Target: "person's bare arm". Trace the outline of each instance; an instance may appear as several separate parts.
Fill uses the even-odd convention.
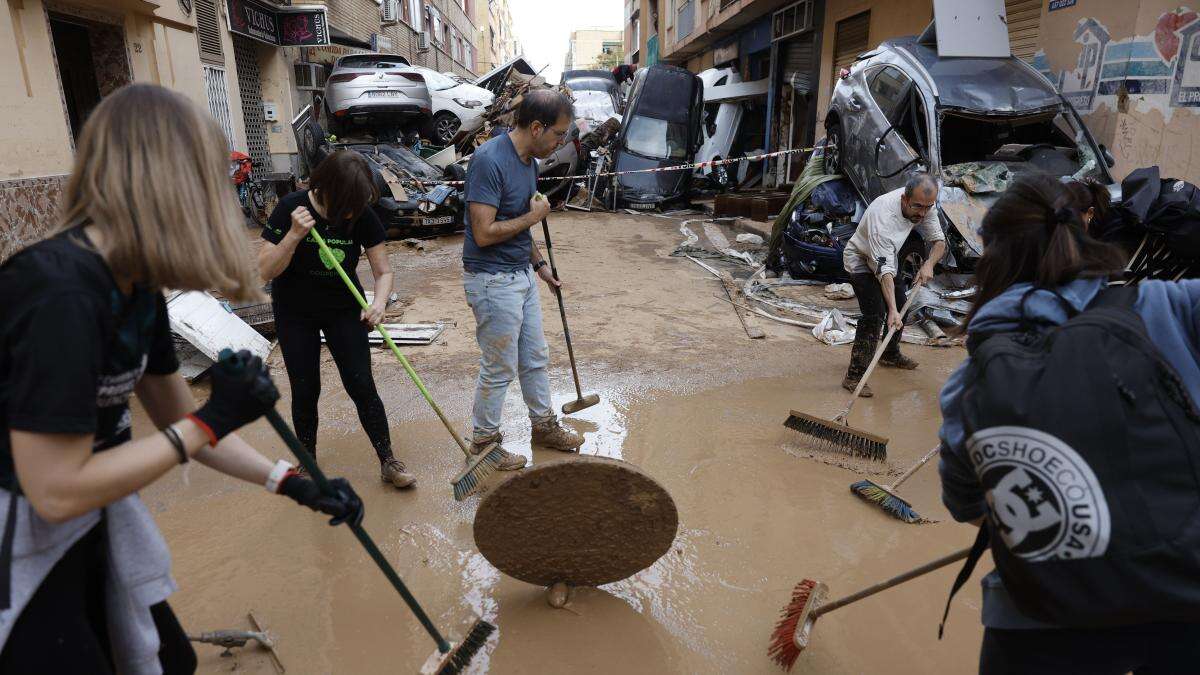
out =
[[[561,288],[562,285],[561,280],[555,278],[553,271],[548,264],[540,266],[537,271],[537,275],[552,288]],[[543,258],[538,247],[535,242],[531,249],[531,264],[535,266],[544,259]]]
[[[284,272],[290,263],[299,243],[304,239],[315,224],[315,219],[306,207],[298,206],[291,214],[291,227],[278,244],[274,244],[268,241],[264,241],[258,256],[258,261],[260,276],[264,282],[270,281]]]
[[[882,294],[885,300],[888,312],[886,325],[897,330],[902,330],[903,326],[903,320],[898,311],[896,304],[894,275],[890,273],[886,273],[879,278]]]
[[[9,430],[14,464],[22,490],[37,514],[51,523],[64,522],[114,502],[150,484],[179,463],[178,454],[164,434],[158,434],[127,442],[103,452],[93,453],[94,435],[43,433]],[[189,455],[193,456],[209,442],[206,433],[192,421],[185,419],[176,425]]]
[[[162,428],[182,418],[196,409],[197,405],[186,382],[178,373],[160,376],[146,374],[134,389],[156,428]],[[214,447],[205,445],[193,456],[196,460],[221,473],[263,486],[273,466],[272,462],[235,434],[228,434]]]
[[[516,218],[505,220],[496,220],[497,208],[488,204],[476,202],[469,202],[472,236],[476,244],[481,247],[486,247],[508,240],[538,223],[550,213],[550,206],[548,200],[536,193],[529,203],[530,210],[525,214]]]
[[[374,298],[369,308],[361,311],[360,316],[364,323],[372,327],[378,324],[382,321],[387,305],[388,299],[392,291],[394,276],[385,244],[381,243],[365,250],[371,268],[374,281]]]
[[[915,279],[916,283],[923,285],[929,282],[933,278],[935,270],[935,266],[941,259],[944,255],[947,249],[945,240],[937,240],[932,246],[929,257],[919,270]]]

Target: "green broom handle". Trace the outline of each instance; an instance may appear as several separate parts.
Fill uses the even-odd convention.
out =
[[[382,336],[385,343],[397,357],[409,376],[430,406],[438,416],[465,455],[470,456],[470,451],[460,437],[426,388],[421,379],[409,362],[384,328],[382,324],[378,324],[374,327]],[[337,273],[363,309],[370,307],[365,299],[355,286],[342,266],[334,257],[326,242],[314,227],[310,230],[310,234],[319,247],[323,254],[323,259],[333,263],[333,268]]]
[[[445,654],[450,650],[450,645],[440,633],[401,579],[374,542],[360,524],[347,523],[363,547],[388,579],[435,642],[440,653]],[[336,496],[337,492],[312,457],[277,411],[272,408],[266,412],[266,418],[324,494],[328,496]]]

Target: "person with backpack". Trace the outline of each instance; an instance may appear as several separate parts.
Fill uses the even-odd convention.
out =
[[[284,460],[273,463],[232,432],[264,415],[279,397],[261,360],[245,351],[210,368],[211,396],[198,408],[178,368],[163,290],[218,290],[233,299],[249,299],[259,294],[229,176],[225,136],[210,115],[183,96],[156,85],[133,84],[109,94],[91,113],[77,142],[75,165],[62,197],[62,223],[54,234],[17,252],[0,267],[0,653],[0,673],[192,673],[197,657],[166,599],[175,589],[167,545],[137,492],[192,459],[226,474],[261,486],[342,521],[362,519],[362,504],[347,482],[336,478],[337,497],[328,497]],[[135,394],[156,430],[134,440],[129,400]]]
[[[381,480],[398,488],[411,488],[417,479],[393,453],[387,416],[372,375],[368,330],[382,321],[393,281],[383,224],[370,206],[380,197],[369,164],[361,154],[352,150],[338,150],[325,157],[313,170],[307,188],[282,197],[262,231],[263,245],[258,256],[261,277],[270,283],[277,335],[291,387],[292,421],[299,439],[313,456],[317,458],[318,405],[321,389],[320,357],[322,340],[329,348],[344,387],[356,407],[359,419],[379,460]],[[361,253],[365,252],[374,278],[374,300],[368,309],[363,309],[332,266],[341,265],[362,295],[356,271]],[[337,261],[326,261],[310,231],[314,229],[324,238]]]
[[[953,373],[942,390],[941,475],[944,504],[956,520],[981,526],[974,547],[950,595],[965,582],[980,555],[990,546],[996,569],[983,578],[981,673],[1075,673],[1102,674],[1194,672],[1200,660],[1200,415],[1194,403],[1200,399],[1200,281],[1144,282],[1135,287],[1108,286],[1126,264],[1120,249],[1090,237],[1072,193],[1054,177],[1036,175],[1017,178],[982,219],[984,250],[976,269],[978,294],[967,320],[968,359]]]

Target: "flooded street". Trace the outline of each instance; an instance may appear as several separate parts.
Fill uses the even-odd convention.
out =
[[[930,525],[905,525],[853,496],[847,486],[867,475],[886,484],[936,443],[938,388],[966,351],[904,346],[922,365],[914,372],[880,370],[870,381],[876,397],[857,403],[850,423],[890,438],[887,464],[871,465],[809,451],[800,435],[782,425],[791,408],[831,418],[844,407],[847,395],[840,387],[850,347],[826,347],[802,329],[753,318],[767,338],[749,341],[715,279],[686,259],[668,257],[680,239],[677,222],[659,217],[598,214],[553,214],[555,250],[585,392],[599,392],[602,403],[564,420],[587,438],[582,452],[630,461],[665,487],[675,500],[681,524],[672,550],[650,568],[622,582],[576,590],[565,610],[548,607],[544,590],[501,575],[476,551],[471,531],[478,496],[457,504],[447,482],[462,468],[462,455],[389,352],[374,350],[375,377],[389,414],[394,447],[420,480],[414,491],[400,492],[379,482],[377,462],[326,352],[319,458],[327,474],[348,477],[366,503],[365,526],[441,630],[459,636],[477,615],[499,626],[471,673],[779,673],[766,654],[768,637],[795,584],[806,577],[825,581],[834,599],[970,544],[975,532],[947,519],[933,461],[900,490]],[[180,591],[170,600],[188,632],[249,628],[249,610],[277,637],[279,658],[294,673],[414,673],[435,646],[350,532],[286,501],[196,466],[186,477],[178,470],[142,494],[171,545]],[[954,600],[944,641],[937,641],[937,627],[956,565],[822,617],[793,673],[961,673],[975,670],[980,638],[978,581],[970,582]],[[432,241],[425,253],[390,244],[400,298],[388,321],[450,321],[438,344],[404,349],[449,417],[466,431],[477,365],[473,320],[461,290],[460,238]],[[575,398],[554,297],[541,289],[556,406]],[[531,450],[525,409],[515,382],[505,407],[505,446],[539,463],[571,459],[555,451]],[[276,673],[267,653],[247,646],[223,658],[218,647],[197,645],[202,672]],[[272,458],[287,456],[284,446],[263,421],[242,434]],[[287,382],[277,350],[271,360],[287,419]],[[134,425],[143,434],[148,428],[143,414]],[[490,477],[486,490],[507,477]]]

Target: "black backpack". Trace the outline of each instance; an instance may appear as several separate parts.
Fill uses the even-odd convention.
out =
[[[1200,417],[1179,376],[1152,344],[1139,316],[1133,310],[1136,287],[1106,289],[1080,314],[1068,309],[1069,321],[1057,327],[1024,325],[1018,332],[971,336],[968,342],[971,358],[961,399],[968,458],[986,491],[990,514],[950,596],[966,581],[980,554],[990,544],[997,570],[1019,610],[1028,616],[1063,627],[1088,628],[1165,621],[1195,621],[1200,615]]]

